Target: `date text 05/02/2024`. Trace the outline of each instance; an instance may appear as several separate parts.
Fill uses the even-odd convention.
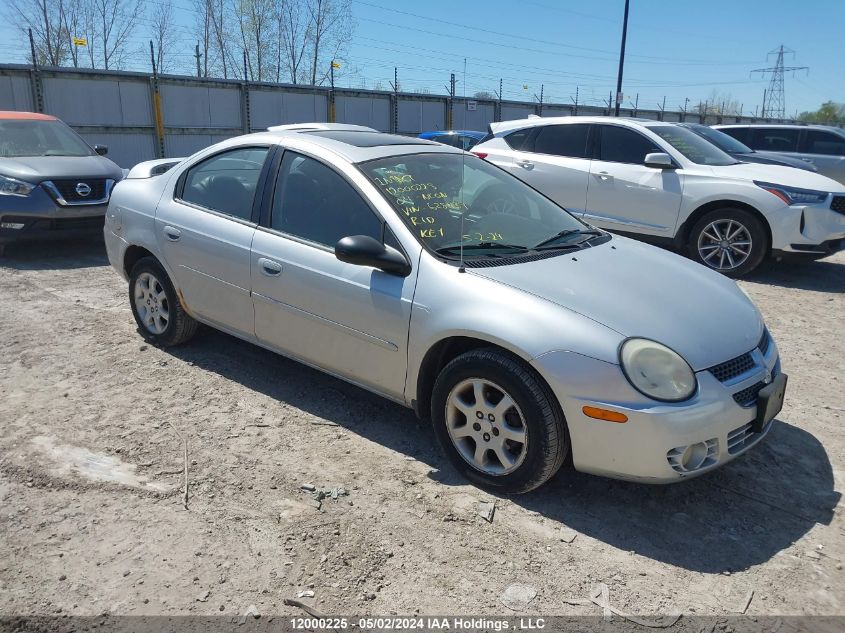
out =
[[[306,629],[312,630],[327,629],[346,629],[352,627],[368,630],[391,631],[407,631],[416,630],[420,631],[443,630],[469,631],[543,630],[546,623],[544,618],[494,618],[454,616],[450,617],[399,617],[322,618],[298,617],[289,619],[293,630]]]

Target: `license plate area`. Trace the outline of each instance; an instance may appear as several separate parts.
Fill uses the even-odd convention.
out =
[[[782,410],[783,406],[788,376],[783,373],[779,373],[771,383],[760,390],[757,397],[757,414],[755,419],[752,424],[752,430],[758,433]]]

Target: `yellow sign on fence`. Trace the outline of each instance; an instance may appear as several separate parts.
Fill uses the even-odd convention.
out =
[[[87,39],[85,38],[74,37],[73,40],[73,44],[76,46],[87,46]]]

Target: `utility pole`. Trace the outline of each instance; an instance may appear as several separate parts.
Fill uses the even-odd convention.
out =
[[[158,145],[157,150],[158,158],[165,158],[165,137],[163,117],[161,103],[161,97],[158,78],[154,48],[152,40],[149,41],[152,68],[153,74],[152,83],[153,95],[153,110],[155,126],[155,132]]]
[[[784,67],[784,54],[790,54],[794,57],[796,52],[781,45],[778,49],[770,52],[766,57],[777,54],[777,59],[774,67],[751,70],[752,73],[760,73],[764,78],[768,72],[771,76],[768,89],[767,104],[764,98],[763,117],[783,119],[786,115],[784,76],[786,72],[793,72],[804,70],[809,71],[809,66],[798,66]]]
[[[201,69],[200,60],[201,56],[200,55],[199,42],[196,43],[195,50],[196,66],[197,78],[201,77]]]
[[[330,62],[330,82],[329,111],[329,122],[335,122],[336,117],[335,100],[335,90],[334,71],[336,62],[333,58]]]
[[[570,98],[573,102],[574,104],[573,115],[576,116],[578,115],[578,110],[579,90],[579,86],[576,86],[576,94],[574,99]]]
[[[689,102],[689,98],[685,98],[684,104],[680,111],[682,111],[681,122],[685,122],[686,118],[688,104]]]
[[[637,118],[638,112],[638,100],[639,96],[637,92],[636,96],[635,101],[631,103],[633,107],[633,116]]]
[[[543,105],[544,93],[544,84],[541,84],[541,89],[539,97],[534,93],[534,98],[538,101],[537,114],[538,116],[542,116]]]
[[[625,50],[626,46],[627,30],[629,10],[629,0],[625,0],[622,36],[621,43],[619,63],[616,92],[616,97],[615,116],[619,116],[621,102],[623,98],[622,91],[622,86],[624,62]]]
[[[453,113],[454,103],[456,84],[455,74],[451,72],[450,76],[449,97],[449,101],[447,113],[447,130],[451,130],[453,125]]]
[[[503,85],[503,81],[500,77],[499,84],[499,89],[497,93],[497,103],[494,112],[494,121],[501,121],[502,117],[502,97]]]
[[[394,80],[391,84],[393,91],[392,100],[390,132],[392,133],[396,133],[398,128],[398,91],[399,87],[398,76],[398,67],[394,67]]]

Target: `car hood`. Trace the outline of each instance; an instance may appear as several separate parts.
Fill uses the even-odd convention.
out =
[[[468,272],[493,280],[542,298],[596,321],[627,337],[645,337],[667,345],[683,356],[696,372],[736,357],[754,348],[762,336],[763,324],[759,311],[731,279],[682,257],[652,246],[614,235],[612,240],[601,245],[531,262],[480,269],[468,268]]]
[[[843,192],[843,185],[829,178],[819,174],[780,165],[771,165],[755,163],[740,163],[740,164],[721,166],[710,166],[714,174],[721,177],[745,180],[754,180],[791,187],[829,192]]]
[[[45,180],[69,178],[109,178],[120,181],[123,172],[117,165],[107,158],[97,155],[92,156],[49,156],[6,158],[0,158],[0,174],[30,182],[37,183]]]
[[[736,159],[744,162],[760,164],[778,165],[791,167],[815,173],[816,169],[812,164],[798,159],[775,154],[768,154],[755,151],[749,153],[736,153],[732,154]]]

